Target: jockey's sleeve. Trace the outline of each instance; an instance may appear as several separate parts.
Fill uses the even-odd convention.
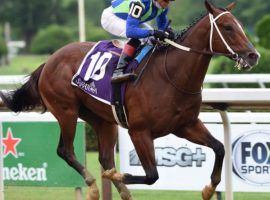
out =
[[[157,26],[159,30],[164,30],[168,27],[166,27],[168,23],[168,19],[167,15],[168,13],[168,8],[166,9],[156,18]]]
[[[132,2],[130,5],[130,10],[128,16],[126,20],[126,36],[129,38],[139,38],[137,39],[149,37],[152,33],[152,30],[149,30],[140,28],[141,17],[144,11],[144,6],[139,2]]]
[[[128,17],[126,23],[126,34],[128,38],[139,38],[137,39],[149,37],[152,34],[152,30],[144,29],[139,27],[140,23],[140,20],[132,18],[133,17]]]

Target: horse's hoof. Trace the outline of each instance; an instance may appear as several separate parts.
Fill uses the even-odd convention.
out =
[[[85,183],[90,187],[96,180],[94,178],[88,177],[86,178],[85,179]]]
[[[87,196],[87,200],[99,200],[100,197],[98,188],[96,184],[97,183],[93,183],[89,188],[89,190]]]
[[[90,187],[96,180],[88,171],[86,168],[83,172],[84,174],[83,175],[85,178],[85,183]]]
[[[205,186],[202,192],[202,196],[203,200],[210,200],[214,193],[215,189],[212,185],[207,185],[209,186]]]
[[[133,200],[131,195],[130,194],[130,193],[125,192],[121,192],[120,195],[122,200]]]

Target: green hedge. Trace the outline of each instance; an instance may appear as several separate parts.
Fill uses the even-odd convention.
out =
[[[55,52],[58,49],[62,47],[67,44],[72,42],[72,33],[68,28],[56,25],[52,25],[48,27],[39,31],[33,40],[33,41],[31,45],[31,52],[37,54],[51,54]]]
[[[262,19],[257,22],[256,27],[256,33],[259,39],[259,44],[263,47],[269,49],[270,49],[270,15],[267,15],[262,18]]]
[[[248,71],[238,70],[238,69],[233,66],[235,66],[235,62],[229,59],[230,58],[222,57],[214,58],[211,63],[210,67],[208,71],[209,74],[242,74],[263,73],[269,73],[270,61],[270,50],[262,48],[263,47],[258,47],[257,49],[260,53],[261,54],[261,58],[257,66],[256,66],[252,69]],[[258,84],[238,84],[234,83],[236,84],[229,84],[228,83],[229,87],[242,88],[255,88],[259,87]],[[211,88],[212,87],[216,88],[223,87],[222,84],[211,84]]]
[[[86,36],[86,40],[88,41],[92,41],[96,42],[102,40],[106,40],[111,38],[110,34],[104,30],[104,29],[100,27],[94,26],[90,24],[91,25],[87,25]]]
[[[8,52],[6,44],[4,40],[0,38],[0,57],[2,57],[2,56],[7,54]]]
[[[221,57],[213,59],[213,61],[209,70],[208,69],[208,73],[213,74],[229,74],[248,73],[269,73],[270,61],[270,50],[261,47],[257,47],[257,49],[261,55],[261,58],[258,65],[253,68],[253,69],[249,71],[245,71],[239,70],[238,69],[234,67],[235,63],[235,62],[225,57]]]
[[[96,135],[93,130],[89,124],[86,124],[86,129],[85,127],[86,135],[86,147],[87,151],[97,151],[98,149],[98,144],[97,140]]]

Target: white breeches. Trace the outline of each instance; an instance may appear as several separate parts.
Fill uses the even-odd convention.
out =
[[[120,37],[127,38],[126,33],[126,21],[116,16],[113,12],[113,11],[112,7],[107,7],[103,12],[101,18],[101,24],[104,29],[108,32],[116,36]],[[145,23],[141,25],[141,27],[149,29],[153,29],[149,24]]]

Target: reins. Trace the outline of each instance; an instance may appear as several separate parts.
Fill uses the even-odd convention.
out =
[[[199,50],[190,48],[179,44],[171,40],[167,39],[164,40],[164,41],[174,47],[180,50],[187,51],[185,52],[190,52],[200,54],[214,56],[223,56],[232,57],[230,58],[234,59],[233,55],[229,53],[223,53],[213,52],[205,50]]]
[[[202,90],[201,90],[197,92],[190,92],[178,87],[171,79],[168,72],[167,67],[167,59],[168,49],[166,49],[165,57],[164,62],[165,74],[169,82],[178,92],[189,95],[197,95],[201,94]]]

